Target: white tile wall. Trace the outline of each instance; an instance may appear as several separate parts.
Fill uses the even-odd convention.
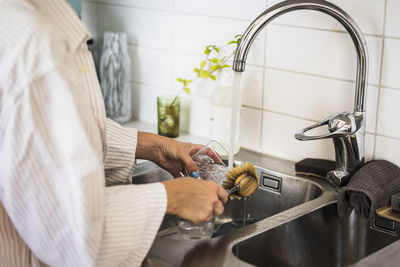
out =
[[[258,15],[265,10],[266,6],[266,0],[252,0],[250,4],[244,4],[242,0],[233,0],[229,1],[229,8],[227,8],[225,1],[205,0],[201,1],[195,0],[175,0],[175,11],[196,14],[200,14],[206,16],[214,16],[247,20],[249,21],[254,19]]]
[[[263,81],[262,76],[263,78],[263,68],[254,66],[248,65],[245,72],[243,72],[241,80],[242,101],[242,105],[253,107],[260,109],[262,106],[262,101]]]
[[[229,8],[227,8],[227,2],[225,1],[205,0],[201,1],[195,0],[175,0],[175,11],[202,15],[207,16],[214,16],[239,19],[251,21],[262,12],[266,9],[266,0],[251,0],[251,2],[245,4],[242,0],[229,0]]]
[[[132,101],[133,113],[133,118],[140,119],[147,122],[153,122],[157,121],[157,96],[171,93],[167,90],[164,90],[159,88],[135,82],[132,83],[133,93]]]
[[[82,2],[82,20],[83,22],[86,26],[90,34],[93,38],[97,38],[98,36],[98,22],[97,24],[98,12],[97,3],[93,2]]]
[[[355,21],[364,34],[376,34],[380,35],[383,33],[384,15],[385,0],[330,0],[330,2],[337,5],[348,13]],[[330,16],[320,12],[310,11],[296,11],[284,15],[276,19],[273,23],[285,24],[289,25],[324,29],[345,31],[342,25]],[[268,0],[268,5],[269,7],[283,0]],[[397,0],[393,0],[393,2],[398,2]]]
[[[131,56],[132,66],[132,81],[140,82],[156,86],[171,88],[171,83],[172,69],[170,65],[170,61],[172,63],[173,55],[171,51],[167,51],[155,49],[151,49],[146,47],[134,46],[129,46],[129,51]]]
[[[374,157],[374,153],[375,137],[376,139],[375,135],[370,134],[366,134],[365,139],[365,160],[368,161],[373,159]]]
[[[241,110],[241,128],[240,126],[241,131],[240,135],[241,145],[245,147],[254,151],[260,152],[260,146],[261,138],[260,140],[261,123],[262,123],[261,119],[262,111],[257,109],[253,109],[244,107]],[[246,131],[243,134],[242,131]]]
[[[189,99],[191,100],[190,106],[189,117],[190,123],[188,128],[189,132],[201,137],[209,138],[210,128],[210,116],[211,104],[209,99],[197,96],[193,96]]]
[[[173,0],[96,0],[100,3],[103,3],[115,5],[130,6],[138,8],[148,8],[166,10],[172,10],[173,6]]]
[[[319,121],[332,115],[344,111],[352,112],[354,110],[355,90],[355,83],[312,76],[296,73],[289,73],[285,71],[270,69],[265,69],[265,81],[264,108],[268,110],[274,111],[293,116],[315,121]],[[367,132],[375,132],[377,94],[378,88],[370,85],[367,89],[367,123],[366,128]]]
[[[385,38],[384,53],[383,65],[382,80],[382,84],[385,86],[400,88],[400,77],[399,73],[400,69],[400,39],[395,39]],[[400,28],[400,23],[399,26]]]
[[[380,98],[380,105],[378,125],[377,132],[383,135],[393,137],[400,138],[400,90],[396,90],[384,88],[382,88]]]
[[[313,122],[295,118],[270,112],[263,112],[262,133],[262,152],[275,156],[295,161],[310,157],[334,159],[334,152],[332,142],[331,140],[301,141],[295,139],[294,135],[298,130],[311,125]]]
[[[220,18],[199,16],[200,15],[191,15],[184,13],[177,13],[174,17],[174,51],[182,53],[188,53],[196,55],[202,55],[205,47],[211,44],[224,47],[226,43],[232,40],[235,35],[240,34],[245,30],[249,23],[238,20]],[[254,45],[249,53],[248,62],[263,66],[264,48],[264,34],[260,34],[260,36],[254,41]],[[227,48],[227,54],[232,51],[235,47],[232,45]]]
[[[99,4],[98,11],[98,23],[99,21],[98,29],[100,33],[107,31],[123,31],[128,33],[128,42],[144,46],[165,49],[171,50],[172,46],[172,13],[151,9],[136,8],[117,5],[113,5]]]
[[[276,25],[270,25],[267,31],[267,36],[266,65],[273,67],[318,75],[350,80],[355,80],[357,61],[354,45],[350,37],[347,33],[342,33],[309,29],[305,29]],[[369,83],[379,84],[380,57],[381,47],[381,38],[365,36],[369,52]]]
[[[297,130],[338,112],[352,110],[354,99],[354,83],[356,75],[356,59],[354,45],[342,26],[327,15],[311,11],[296,11],[279,18],[260,33],[251,49],[242,81],[242,116],[241,138],[243,147],[291,160],[299,160],[306,157],[334,158],[332,140],[300,142],[293,137]],[[128,31],[133,68],[134,117],[156,124],[156,96],[165,93],[177,92],[181,86],[175,81],[176,77],[192,77],[192,69],[200,63],[205,44],[223,45],[235,35],[244,31],[250,22],[265,8],[282,0],[254,0],[246,2],[235,0],[199,1],[191,0],[101,0],[97,2],[85,0],[84,5],[84,20],[92,34],[100,38],[105,30]],[[367,98],[366,159],[381,158],[400,164],[400,90],[400,2],[396,0],[330,0],[350,14],[364,33],[369,53],[369,82]],[[193,134],[208,138],[209,130],[210,97],[216,82],[196,82],[192,87],[192,95],[181,95],[181,128]]]
[[[378,159],[385,159],[390,161],[400,166],[400,140],[398,139],[393,139],[381,136],[377,136],[375,158]]]
[[[387,0],[387,9],[386,28],[385,35],[388,36],[396,37],[400,37],[400,15],[399,17],[400,11],[400,1],[396,0]]]

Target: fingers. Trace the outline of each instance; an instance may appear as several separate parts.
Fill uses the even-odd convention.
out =
[[[185,143],[188,148],[188,152],[191,157],[195,154],[204,147],[201,145],[189,143]]]
[[[181,160],[182,160],[187,170],[189,175],[195,178],[198,178],[199,176],[196,164],[195,163],[189,155],[183,151],[181,151],[179,155]]]
[[[224,208],[223,203],[222,205],[221,201],[217,201],[214,206],[214,214],[212,215],[217,216],[219,216],[223,214]]]
[[[224,204],[226,204],[228,200],[228,196],[229,196],[227,191],[223,188],[220,185],[218,188],[217,194],[220,201]]]
[[[213,181],[206,181],[208,184],[209,182],[212,192],[216,194],[215,195],[211,195],[213,204],[214,202],[213,209],[213,214],[214,216],[218,216],[222,214],[224,210],[224,208],[223,204],[224,204],[227,202],[228,194],[225,189],[224,189]]]
[[[185,177],[183,178],[179,178],[163,182],[167,193],[167,213],[178,215],[180,217],[191,221],[197,224],[206,221],[210,221],[215,216],[223,215],[224,208],[223,203],[225,203],[227,199],[227,194],[223,188],[211,181],[206,181]]]

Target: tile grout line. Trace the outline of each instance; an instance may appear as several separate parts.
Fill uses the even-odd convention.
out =
[[[354,85],[356,81],[354,80],[341,78],[329,76],[326,76],[318,74],[304,72],[287,69],[276,67],[269,66],[265,66],[265,69],[277,70],[279,71],[292,73],[296,74],[300,74],[305,76],[309,76],[317,78],[328,79],[330,80],[343,82],[354,83]],[[370,83],[367,85],[378,86],[378,84]]]
[[[376,136],[383,137],[388,139],[397,140],[395,141],[400,141],[400,137],[396,137],[380,134],[376,134]]]
[[[246,19],[235,17],[219,16],[204,14],[191,12],[183,11],[178,11],[178,12],[173,9],[171,10],[167,8],[143,7],[145,6],[132,5],[117,3],[112,3],[101,1],[97,2],[102,5],[110,6],[114,6],[132,8],[145,10],[149,10],[161,12],[174,13],[178,14],[194,16],[201,17],[217,19],[222,19],[231,20],[250,23],[251,21],[250,19]]]
[[[263,63],[262,78],[262,82],[261,101],[261,111],[260,118],[259,143],[259,151],[263,153],[262,151],[263,143],[263,127],[264,121],[263,123],[264,115],[264,111],[263,113],[264,107],[265,81],[266,71],[265,67],[266,65],[267,45],[267,39],[268,37],[266,33],[266,30],[263,31],[264,37],[264,50]],[[268,0],[265,0],[266,8],[268,8]]]
[[[176,56],[176,52],[174,48],[176,40],[175,39],[175,0],[172,0],[172,34],[171,42],[172,58],[172,77],[168,80],[170,80],[170,87],[172,90],[173,86],[173,77],[175,74],[175,70],[177,63]],[[188,128],[190,128],[190,125],[188,125]]]
[[[379,80],[379,85],[377,94],[376,111],[375,117],[376,116],[374,131],[374,141],[373,145],[372,158],[375,159],[376,153],[376,148],[378,132],[379,115],[380,103],[382,88],[383,65],[384,57],[384,52],[385,38],[382,38],[381,45],[381,57],[380,61]],[[387,10],[387,0],[385,0],[384,12],[383,21],[383,36],[385,36],[386,30]]]
[[[174,11],[167,8],[163,8],[147,7],[136,5],[132,5],[120,3],[113,3],[106,1],[98,1],[96,2],[100,5],[107,6],[111,6],[127,8],[138,9],[155,11],[162,12],[167,12],[171,13]]]
[[[345,30],[339,29],[319,28],[310,26],[304,26],[291,24],[279,23],[271,23],[271,25],[282,27],[292,28],[297,29],[303,29],[316,31],[320,31],[336,33],[348,34],[349,33]],[[363,33],[364,36],[379,38],[383,38],[385,36],[380,34],[367,33]]]

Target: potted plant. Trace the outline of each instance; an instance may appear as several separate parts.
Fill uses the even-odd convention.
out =
[[[192,79],[186,78],[176,78],[177,81],[182,84],[182,87],[178,93],[174,96],[160,96],[157,98],[158,116],[158,134],[170,137],[177,137],[179,134],[179,123],[180,101],[179,96],[185,91],[188,95],[191,92],[190,85],[198,79],[210,79],[216,82],[216,73],[231,66],[227,62],[231,59],[234,54],[235,48],[231,54],[224,56],[221,48],[214,45],[207,45],[203,53],[205,57],[198,67],[193,68],[194,76]],[[237,46],[241,40],[241,35],[236,35],[233,40],[227,43],[227,47],[233,44]]]

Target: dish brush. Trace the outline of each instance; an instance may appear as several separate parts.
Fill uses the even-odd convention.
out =
[[[258,187],[258,182],[259,178],[255,169],[253,165],[248,162],[244,162],[241,166],[237,165],[229,170],[225,176],[227,180],[224,180],[222,186],[227,190],[230,195],[230,199],[240,199],[243,197],[249,197],[255,192]]]

